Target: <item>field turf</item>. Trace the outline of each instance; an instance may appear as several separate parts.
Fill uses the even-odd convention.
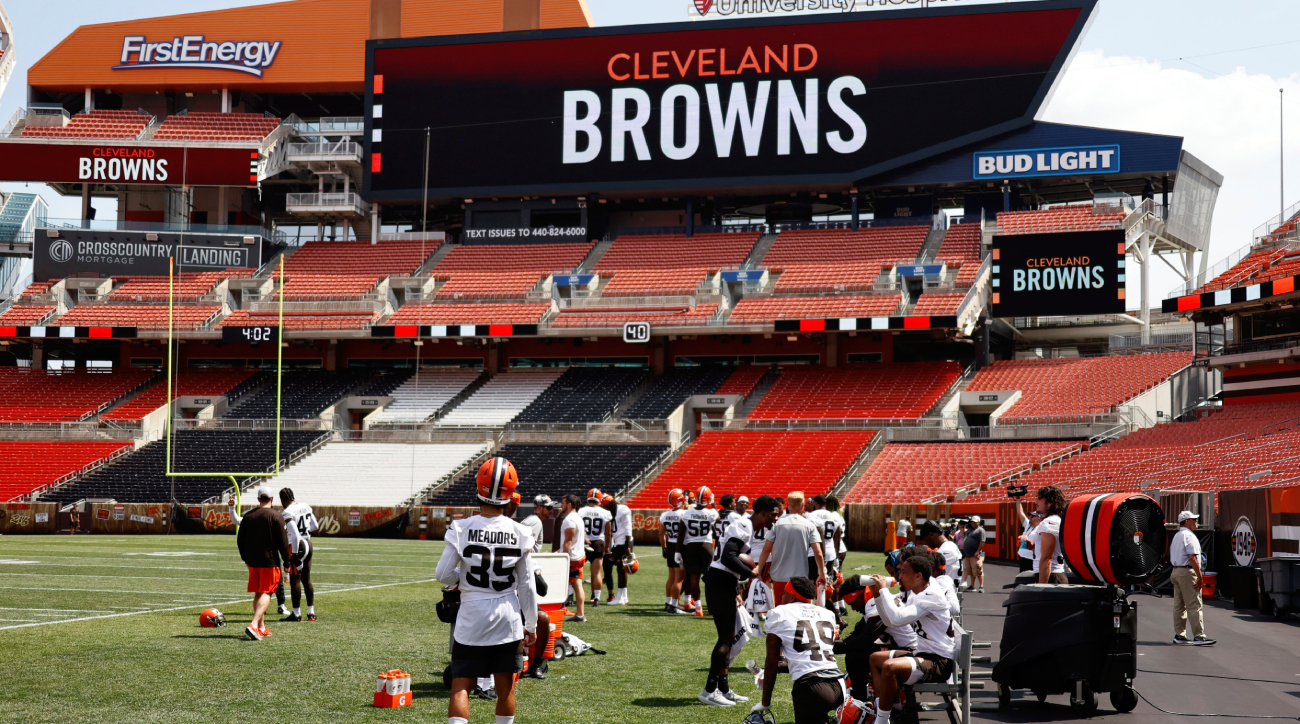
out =
[[[251,616],[251,596],[245,592],[246,573],[230,536],[0,536],[0,707],[0,722],[366,722],[445,721],[448,694],[440,679],[448,660],[448,626],[436,620],[435,605],[442,595],[432,576],[442,543],[319,537],[313,567],[319,622],[290,624],[269,613],[268,624],[275,635],[261,642],[248,641],[241,632]],[[631,606],[589,608],[587,624],[571,624],[570,631],[609,655],[589,654],[553,664],[548,681],[523,680],[519,694],[519,722],[738,724],[748,714],[748,704],[720,710],[697,703],[715,633],[710,619],[662,614],[665,567],[657,549],[642,549],[641,570],[630,579]],[[376,673],[397,667],[413,673],[414,705],[386,711],[370,706]],[[746,658],[761,659],[761,645],[750,642],[732,674],[733,688],[757,702],[758,694],[742,664]],[[774,695],[774,712],[780,722],[792,722],[788,677],[783,676]],[[198,612],[211,604],[223,610],[230,623],[225,629],[199,627]],[[850,553],[845,569],[869,565],[865,572],[883,572],[880,554]],[[492,722],[494,702],[472,700],[470,722]]]

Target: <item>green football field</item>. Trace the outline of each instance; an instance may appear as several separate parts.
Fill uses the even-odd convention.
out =
[[[261,642],[248,641],[241,632],[251,616],[251,596],[245,592],[246,573],[230,536],[0,536],[0,702],[0,722],[270,722],[445,721],[448,692],[440,681],[448,660],[448,626],[436,620],[435,605],[442,595],[432,575],[443,544],[408,540],[318,539],[313,566],[318,622],[289,624],[267,615],[274,636]],[[740,724],[748,707],[716,709],[698,703],[715,634],[710,619],[662,614],[665,565],[657,550],[642,549],[641,570],[630,581],[631,606],[588,608],[588,623],[570,625],[574,634],[607,652],[606,657],[589,654],[553,664],[548,681],[522,681],[518,713],[520,722]],[[414,705],[395,711],[371,706],[376,673],[399,667],[413,674]],[[760,646],[751,641],[731,675],[734,689],[758,701],[752,680],[740,665],[747,658],[761,659]],[[844,568],[881,572],[883,559],[879,554],[850,553]],[[198,612],[210,604],[219,607],[231,623],[224,629],[199,627]],[[783,676],[773,701],[780,722],[792,721],[788,677]],[[493,722],[493,702],[472,700],[471,722]]]

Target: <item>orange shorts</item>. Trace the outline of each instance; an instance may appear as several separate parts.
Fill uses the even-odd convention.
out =
[[[583,558],[576,560],[570,560],[569,580],[584,578],[583,571],[586,560],[585,555]]]
[[[248,592],[272,594],[281,581],[281,569],[277,567],[249,567]]]

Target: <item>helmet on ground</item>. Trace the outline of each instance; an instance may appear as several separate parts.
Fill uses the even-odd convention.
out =
[[[629,575],[634,574],[639,570],[639,563],[634,553],[633,552],[629,552],[620,563],[624,572]]]
[[[714,498],[710,488],[706,486],[703,486],[698,490],[697,501],[700,506],[712,506]]]
[[[673,488],[668,495],[668,500],[670,507],[675,509],[685,502],[685,494],[683,490],[679,488]]]
[[[493,457],[484,462],[479,469],[476,477],[477,487],[477,496],[480,501],[491,505],[504,506],[509,503],[518,485],[518,474],[512,463],[503,457]]]
[[[224,627],[226,624],[226,620],[223,614],[216,608],[208,608],[201,612],[199,617],[200,625],[205,628]]]
[[[615,501],[615,497],[607,493],[604,493],[601,500],[601,505],[607,505]]]
[[[836,710],[835,724],[866,724],[874,719],[873,707],[869,704],[850,697]]]
[[[776,720],[770,709],[766,708],[762,708],[757,710],[751,710],[751,712],[745,719],[742,724],[776,724]]]
[[[603,493],[598,488],[591,488],[587,493],[587,501],[600,503]]]

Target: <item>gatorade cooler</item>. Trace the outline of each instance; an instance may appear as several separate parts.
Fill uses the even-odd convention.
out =
[[[1214,599],[1217,585],[1217,573],[1206,571],[1202,577],[1202,595],[1204,599]]]
[[[561,604],[544,604],[539,607],[550,615],[552,628],[543,653],[546,660],[562,660],[566,653],[562,645],[557,648],[557,642],[562,635],[564,618],[570,615],[570,611]]]

